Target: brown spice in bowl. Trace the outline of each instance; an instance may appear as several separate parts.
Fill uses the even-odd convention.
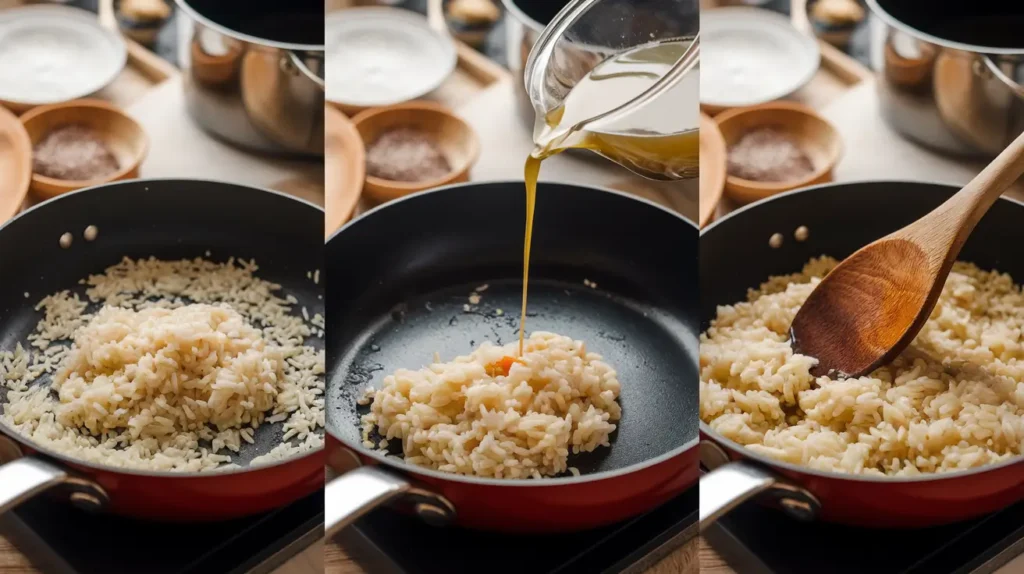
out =
[[[33,149],[33,170],[37,174],[57,179],[79,181],[92,180],[115,173],[120,167],[116,158],[100,137],[93,130],[81,125],[72,124],[59,127],[48,133]]]
[[[366,154],[367,174],[375,177],[392,181],[417,182],[441,178],[451,171],[451,166],[440,150],[436,141],[429,135],[411,128],[397,128],[381,134],[368,148]]]
[[[794,138],[775,127],[763,127],[746,132],[728,151],[728,174],[743,179],[762,182],[785,182],[797,180],[811,175],[814,171],[814,166],[808,155],[800,148],[799,144]]]

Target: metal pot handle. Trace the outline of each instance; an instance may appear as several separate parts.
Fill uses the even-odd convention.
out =
[[[300,73],[315,83],[320,89],[325,90],[325,79],[321,77],[310,69],[296,52],[288,50],[286,58],[281,61],[282,68],[288,73]]]
[[[365,466],[345,473],[328,483],[325,488],[325,531],[329,538],[345,527],[350,525],[368,512],[399,497],[410,498],[416,513],[424,520],[433,524],[441,525],[449,522],[455,517],[455,508],[447,499],[432,492],[416,487],[409,481],[398,475],[373,466]]]
[[[981,58],[989,72],[1013,91],[1019,98],[1024,98],[1024,87],[1019,83],[1002,71],[992,57],[987,55],[982,55]]]
[[[40,493],[53,488],[63,486],[69,488],[69,499],[75,505],[90,510],[100,509],[107,501],[107,496],[101,487],[90,481],[73,475],[59,466],[37,458],[22,457],[0,466],[0,515],[31,499]]]
[[[812,520],[821,506],[814,495],[802,488],[786,481],[773,472],[746,461],[735,461],[723,465],[701,477],[699,484],[699,527],[702,532],[719,518],[740,504],[762,493],[768,493],[775,497],[781,508],[793,517],[802,520]]]

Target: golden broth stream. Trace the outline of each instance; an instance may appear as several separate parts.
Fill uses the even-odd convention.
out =
[[[596,131],[577,128],[579,124],[620,106],[648,90],[681,58],[690,42],[675,40],[641,46],[609,58],[599,64],[571,89],[561,106],[538,118],[535,130],[535,148],[525,163],[526,201],[526,225],[524,243],[523,286],[519,342],[519,356],[523,351],[525,331],[530,255],[536,199],[536,188],[542,160],[568,149],[588,149],[655,180],[675,180],[696,175],[699,163],[699,107],[696,102],[699,92],[699,74],[690,73],[666,92],[627,116],[616,120]]]

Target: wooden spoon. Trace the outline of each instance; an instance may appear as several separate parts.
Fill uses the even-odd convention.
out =
[[[860,249],[827,274],[803,304],[791,325],[791,339],[795,352],[816,358],[819,362],[810,372],[815,376],[861,376],[894,359],[915,337],[931,313],[956,257],[978,222],[1000,195],[1024,173],[1024,137],[1023,133],[976,177],[950,199],[916,222]]]

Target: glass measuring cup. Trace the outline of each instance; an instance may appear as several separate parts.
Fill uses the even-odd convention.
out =
[[[662,180],[697,178],[699,147],[699,0],[576,0],[563,8],[540,35],[528,59],[525,72],[525,87],[536,114],[534,140],[538,147],[534,155],[543,158],[568,148],[589,149],[642,176]]]

